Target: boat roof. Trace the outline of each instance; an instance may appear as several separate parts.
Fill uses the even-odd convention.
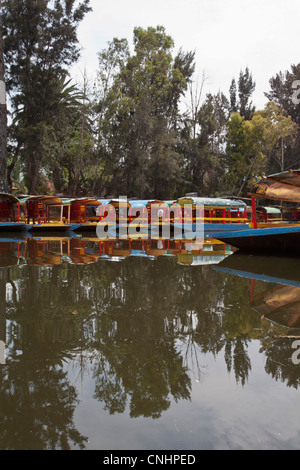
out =
[[[258,206],[257,209],[264,210],[269,214],[281,214],[281,209],[276,207],[270,206]]]
[[[153,201],[151,200],[138,200],[132,199],[134,200],[129,200],[130,206],[133,207],[147,207],[148,203]]]
[[[106,205],[110,203],[111,199],[102,198],[98,198],[98,200],[101,204],[102,205]]]
[[[178,200],[166,200],[164,201],[163,201],[166,205],[170,207],[178,202],[176,201]]]
[[[22,204],[24,204],[29,201],[35,201],[33,200],[44,202],[49,205],[61,205],[63,202],[64,201],[60,198],[56,196],[40,195],[28,195],[24,196],[19,196],[19,202]]]
[[[181,205],[190,204],[214,208],[226,208],[224,207],[233,208],[246,208],[246,203],[238,199],[220,198],[216,198],[194,197],[182,197],[176,201]]]
[[[70,200],[69,199],[69,203],[79,203],[88,206],[98,206],[102,204],[103,203],[99,200],[95,198],[89,197],[83,197],[81,198],[77,198]],[[63,203],[66,203],[68,202],[64,202],[64,200],[63,199]]]
[[[108,201],[104,204],[100,199],[99,201],[104,205],[110,204],[114,206],[125,206],[129,207],[130,206],[130,202],[126,199],[118,198],[120,199],[114,199],[106,200]]]
[[[153,204],[166,204],[166,202],[164,201],[159,200],[155,199],[150,199],[146,200],[129,200],[129,203],[131,207],[145,207],[149,206]]]
[[[19,201],[19,199],[15,196],[11,194],[7,193],[0,193],[0,198],[1,200],[5,200],[9,202],[16,203],[20,202]]]
[[[266,176],[256,181],[249,195],[257,197],[261,197],[267,199],[274,200],[278,200],[286,202],[293,202],[300,203],[300,170],[289,170],[283,172]]]

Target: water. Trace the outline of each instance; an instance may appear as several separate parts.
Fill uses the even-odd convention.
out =
[[[300,369],[295,342],[300,333],[300,260],[232,254],[229,247],[219,244],[206,245],[205,252],[180,242],[164,241],[130,241],[101,242],[97,239],[41,236],[35,239],[1,240],[0,246],[0,449],[27,449],[143,450],[300,449],[300,423],[299,391]]]

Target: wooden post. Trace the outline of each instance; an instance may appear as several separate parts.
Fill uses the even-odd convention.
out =
[[[255,283],[255,279],[252,279],[251,281],[250,296],[250,300],[253,300],[254,296]]]
[[[256,197],[252,196],[252,222],[255,229],[257,229],[257,222],[256,207],[255,198]]]

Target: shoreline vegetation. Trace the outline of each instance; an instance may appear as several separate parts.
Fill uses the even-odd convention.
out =
[[[32,2],[21,0],[3,0],[1,7],[4,77],[9,108],[7,132],[7,145],[0,150],[0,180],[7,182],[8,191],[17,194],[42,194],[75,197],[94,195],[98,197],[112,198],[122,194],[141,199],[177,199],[180,195],[193,192],[206,197],[235,196],[244,198],[256,179],[263,175],[300,167],[300,111],[295,84],[300,78],[300,64],[291,64],[290,71],[280,72],[270,79],[270,89],[265,92],[267,102],[264,109],[257,109],[251,99],[256,85],[249,68],[241,70],[238,77],[233,77],[229,90],[220,91],[216,94],[205,93],[206,77],[196,78],[195,74],[200,66],[196,64],[194,51],[176,50],[174,41],[163,26],[133,28],[133,49],[126,38],[112,38],[105,49],[99,51],[97,77],[93,84],[84,74],[82,83],[74,83],[70,76],[70,69],[80,56],[77,28],[86,16],[93,14],[88,0],[82,0],[76,7],[74,0],[68,2],[43,0]],[[0,114],[1,137],[4,124]]]

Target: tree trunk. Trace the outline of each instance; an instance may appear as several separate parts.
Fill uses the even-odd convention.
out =
[[[0,22],[0,186],[2,187],[2,191],[7,185],[6,175],[7,157],[7,117],[6,94],[5,78],[4,74],[5,70],[4,65],[4,43],[2,35],[2,27]],[[1,1],[0,4],[1,7]]]
[[[30,157],[30,162],[28,168],[29,189],[29,194],[32,195],[36,195],[37,193],[37,188],[39,177],[38,157],[34,154],[36,153],[34,151],[29,158],[28,156],[28,160]]]

